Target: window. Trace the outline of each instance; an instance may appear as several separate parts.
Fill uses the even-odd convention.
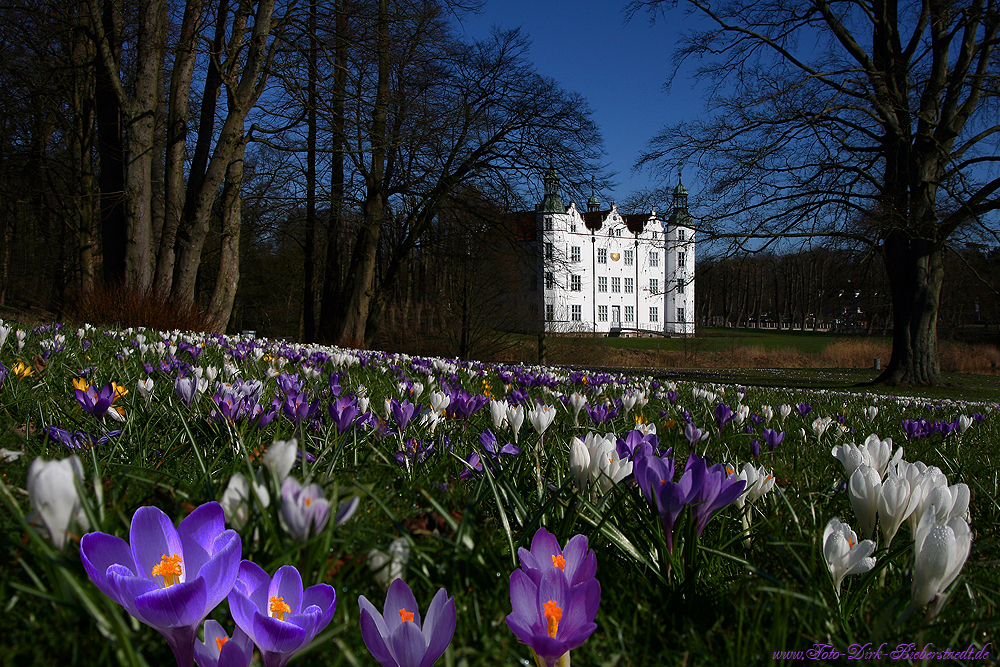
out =
[[[605,293],[607,292],[607,288],[608,284],[607,277],[602,276],[598,278],[598,292]]]
[[[553,231],[553,218],[550,216],[546,216],[544,219],[544,225],[545,231]]]
[[[550,260],[554,258],[554,247],[552,243],[546,241],[545,246],[545,258]]]
[[[678,253],[678,266],[681,267],[685,267],[686,265],[686,253],[680,252],[682,253]]]
[[[685,308],[681,307],[677,309],[677,320],[679,323],[683,323],[686,321],[685,316]]]
[[[685,282],[682,278],[677,281],[677,291],[680,295],[685,293]]]
[[[555,284],[554,281],[554,276],[553,272],[545,272],[545,289],[553,289]]]
[[[545,304],[545,313],[546,321],[554,321],[554,304]]]
[[[632,266],[634,262],[633,250],[627,248],[624,252],[624,264],[627,266]]]
[[[686,241],[685,240],[685,230],[681,229],[679,230],[678,231],[678,240],[682,242]]]
[[[625,293],[634,293],[634,288],[633,279],[629,277],[624,278],[625,289]]]
[[[649,263],[651,267],[659,267],[659,253],[656,251],[650,251],[649,258]]]
[[[608,253],[606,248],[601,248],[596,252],[598,252],[597,259],[597,263],[603,264],[607,264]]]
[[[578,273],[571,276],[571,291],[575,291],[578,292],[582,290],[582,284],[581,277]]]
[[[581,248],[578,246],[571,246],[571,262],[577,262],[581,261]]]
[[[617,237],[621,237],[622,233],[622,229],[620,228],[619,228],[615,230],[615,236]]]
[[[649,284],[649,292],[652,294],[658,294],[659,290],[658,279],[650,279]]]
[[[578,304],[571,306],[571,319],[574,321],[582,321],[582,306]]]
[[[598,321],[602,322],[606,322],[608,318],[608,307],[605,305],[599,305],[598,308]]]
[[[614,293],[621,293],[621,277],[611,277],[611,291]]]
[[[655,230],[653,230],[652,233],[652,239],[655,240],[658,238],[658,232]]]
[[[634,321],[634,306],[625,306],[624,321],[630,323]]]
[[[576,224],[575,223],[571,223],[570,226],[570,232],[575,233],[577,230]]]
[[[650,307],[649,312],[649,316],[650,322],[658,322],[658,307]]]

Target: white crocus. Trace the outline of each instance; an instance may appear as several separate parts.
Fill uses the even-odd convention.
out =
[[[736,502],[739,507],[742,507],[744,502],[754,503],[769,492],[773,487],[775,483],[775,477],[762,467],[758,469],[750,462],[745,463],[741,472],[736,475],[736,479],[742,479],[746,481],[746,486],[744,492]]]
[[[520,429],[525,419],[525,410],[523,405],[518,405],[516,406],[508,406],[506,416],[506,420],[511,430],[515,444],[518,443]]]
[[[868,452],[869,465],[873,467],[878,471],[880,476],[884,476],[889,465],[893,463],[897,463],[902,459],[903,453],[903,448],[898,448],[893,455],[893,445],[891,437],[881,440],[877,434],[870,434],[861,448]]]
[[[968,416],[963,414],[958,417],[958,427],[960,433],[965,433],[972,424],[973,420]],[[2,346],[2,342],[0,342],[0,346]]]
[[[265,454],[262,461],[264,465],[271,473],[272,477],[276,480],[279,487],[288,476],[295,462],[298,448],[297,441],[295,438],[285,441],[274,441]]]
[[[919,473],[915,481],[911,483],[911,492],[918,497],[918,506],[909,518],[911,532],[915,534],[927,506],[926,499],[936,487],[948,486],[947,476],[939,469],[933,466],[926,466],[919,461],[915,466]],[[914,474],[912,470],[906,470],[908,475]]]
[[[864,409],[863,413],[865,417],[869,422],[874,421],[879,411],[878,406],[871,406]]]
[[[535,430],[540,436],[544,433],[554,421],[556,414],[556,409],[550,405],[539,404],[533,409],[527,412],[527,417]]]
[[[406,538],[401,537],[390,543],[387,553],[377,549],[373,549],[368,552],[368,558],[367,562],[370,570],[374,573],[375,580],[384,588],[388,588],[389,583],[404,576],[410,553],[410,545]]]
[[[959,517],[968,521],[968,515],[970,499],[970,492],[967,484],[962,483],[950,486],[937,486],[930,488],[922,499],[921,508],[922,512],[932,505],[936,508],[937,519],[938,523],[944,523],[952,518]]]
[[[850,478],[857,469],[862,465],[870,465],[871,463],[867,450],[858,447],[852,443],[846,443],[843,445],[832,447],[831,454],[841,462],[844,468],[846,477]]]
[[[850,501],[859,522],[862,534],[867,538],[873,537],[875,533],[877,511],[881,494],[881,480],[876,470],[870,466],[862,465],[851,475],[848,486]]]
[[[27,479],[27,490],[30,504],[44,524],[55,547],[61,550],[65,545],[68,532],[74,523],[86,531],[89,526],[78,495],[77,482],[83,482],[83,469],[78,457],[74,455],[68,458],[57,461],[46,461],[39,457],[34,460],[29,468]]]
[[[791,414],[792,409],[792,405],[779,405],[778,408],[782,422]]]
[[[586,445],[578,437],[573,437],[570,442],[569,463],[570,473],[576,481],[577,487],[581,490],[585,490],[589,484],[590,474],[589,470],[591,463],[591,457],[590,452]]]
[[[232,475],[220,501],[226,521],[234,530],[239,531],[245,527],[250,515],[252,499],[255,496],[262,507],[267,508],[270,502],[270,496],[265,486],[257,480],[253,484],[253,489],[251,493],[251,485],[245,476],[237,472]]]
[[[919,502],[919,498],[912,494],[910,483],[904,478],[893,475],[889,475],[882,484],[878,504],[878,513],[879,523],[885,542],[884,546],[888,548],[901,523],[913,513]]]
[[[137,391],[143,398],[148,406],[150,405],[154,386],[153,379],[148,377],[137,381]]]
[[[774,414],[773,408],[769,405],[761,405],[761,415],[765,420],[768,424],[773,418]]]
[[[818,440],[820,440],[825,432],[830,426],[833,420],[829,417],[819,417],[812,422],[812,429]]]
[[[870,539],[859,542],[855,533],[847,524],[843,523],[837,518],[833,518],[828,522],[823,535],[823,554],[832,577],[838,597],[840,593],[843,579],[846,575],[866,573],[874,567],[876,559],[870,555],[875,549],[875,544]]]
[[[429,400],[432,410],[436,413],[441,414],[450,404],[451,400],[450,396],[441,391],[434,391],[429,394]]]
[[[936,614],[946,598],[945,592],[958,575],[967,560],[971,547],[971,529],[962,517],[954,517],[945,522],[939,522],[937,510],[934,506],[929,506],[921,517],[914,541],[915,564],[913,574],[911,607],[919,608],[930,602],[936,601],[930,615]]]
[[[578,417],[580,412],[586,404],[586,397],[578,393],[573,393],[570,397],[570,404],[573,410],[574,426],[578,426]]]
[[[510,405],[504,400],[491,399],[489,403],[489,408],[494,428],[498,430],[507,424],[507,411]]]

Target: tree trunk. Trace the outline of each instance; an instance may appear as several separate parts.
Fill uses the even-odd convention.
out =
[[[241,230],[241,210],[242,204],[241,191],[245,150],[245,142],[238,149],[228,167],[222,194],[222,231],[220,263],[213,295],[210,302],[207,314],[211,330],[220,333],[225,333],[231,316],[240,276],[240,267],[239,246]]]
[[[307,125],[306,166],[306,210],[303,267],[304,276],[303,287],[303,327],[301,341],[313,343],[316,339],[315,294],[315,241],[317,210],[316,205],[317,99],[317,0],[310,0],[308,11],[307,95],[306,110]]]
[[[111,0],[104,1],[99,17],[109,52],[108,57],[97,56],[96,61],[96,81],[95,108],[97,127],[97,149],[100,167],[98,182],[99,189],[102,248],[102,265],[104,282],[110,285],[123,283],[125,279],[126,259],[126,240],[127,228],[124,203],[125,177],[124,148],[122,138],[122,115],[121,104],[114,87],[113,80],[116,73],[109,70],[108,62],[117,63],[119,47],[120,18]]]
[[[923,385],[940,384],[942,380],[938,355],[937,324],[939,302],[943,278],[943,246],[932,241],[906,238],[901,232],[887,237],[882,246],[892,294],[893,312],[893,343],[891,360],[876,382],[891,384],[918,384]]]
[[[385,165],[387,156],[386,135],[390,84],[388,0],[379,0],[378,21],[378,72],[376,96],[371,125],[372,159],[366,185],[367,193],[363,208],[363,220],[340,299],[336,340],[340,346],[366,348],[366,328],[368,324],[370,306],[374,293],[376,262],[385,208]]]

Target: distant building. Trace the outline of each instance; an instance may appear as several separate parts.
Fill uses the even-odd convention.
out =
[[[589,198],[586,211],[579,210],[574,202],[564,207],[560,196],[558,176],[550,169],[544,176],[545,197],[535,210],[536,237],[539,246],[534,255],[538,263],[531,272],[536,280],[533,291],[542,306],[530,308],[544,320],[544,331],[554,333],[657,333],[682,336],[694,334],[694,287],[695,237],[688,208],[686,187],[679,183],[673,193],[673,210],[667,219],[660,218],[655,210],[647,214],[621,214],[613,202],[609,210],[602,210],[596,195]]]

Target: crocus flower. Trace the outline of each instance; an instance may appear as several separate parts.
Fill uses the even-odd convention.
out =
[[[402,433],[411,420],[414,414],[418,414],[423,406],[419,404],[415,406],[409,401],[405,399],[401,402],[393,398],[388,401],[389,409],[397,424],[398,432]]]
[[[253,641],[259,649],[264,667],[283,667],[295,652],[307,645],[316,635],[328,625],[335,611],[336,601],[335,589],[326,584],[318,584],[303,591],[301,576],[295,567],[286,565],[279,568],[272,579],[267,573],[253,562],[245,560],[239,564],[237,579],[228,597],[230,608],[234,621]]]
[[[78,496],[77,482],[83,482],[83,471],[81,463],[77,456],[73,456],[57,461],[46,461],[39,457],[34,460],[29,469],[27,479],[27,490],[30,504],[44,524],[55,547],[60,550],[65,546],[68,531],[75,523],[85,530],[89,527]]]
[[[102,419],[108,411],[112,402],[116,396],[115,385],[109,382],[98,390],[84,380],[74,381],[76,398],[86,412],[90,413],[94,416]]]
[[[135,618],[159,631],[170,645],[179,667],[192,666],[197,628],[205,618],[231,591],[236,580],[241,550],[240,537],[235,531],[225,529],[223,512],[219,503],[211,502],[198,507],[176,527],[162,511],[155,507],[140,507],[133,516],[130,529],[130,544],[119,538],[99,532],[84,534],[80,544],[81,560],[90,578],[103,593],[120,604]]]
[[[911,486],[907,479],[890,474],[881,485],[881,490],[878,501],[878,518],[882,533],[885,539],[885,547],[888,548],[901,523],[916,509],[920,498],[911,493]]]
[[[802,403],[796,405],[797,410],[802,417],[805,417],[808,413],[812,411],[811,405]]]
[[[828,522],[823,535],[823,549],[824,557],[832,577],[838,597],[840,593],[843,578],[848,575],[868,572],[874,567],[876,559],[869,556],[875,549],[875,544],[870,539],[859,542],[855,533],[847,524],[843,523],[837,518],[833,518]]]
[[[915,564],[913,574],[912,593],[912,606],[918,608],[934,600],[936,605],[932,608],[932,615],[938,611],[946,598],[945,592],[958,575],[963,567],[971,549],[971,531],[965,520],[960,517],[953,517],[942,523],[934,506],[929,506],[923,514],[914,538]]]
[[[709,435],[707,431],[704,431],[698,428],[692,423],[688,423],[685,427],[684,432],[685,437],[693,448],[697,442],[707,439]]]
[[[583,441],[576,437],[573,437],[570,444],[569,461],[570,474],[575,478],[578,488],[582,490],[586,489],[590,478],[589,469],[591,461],[590,453]]]
[[[328,412],[337,430],[338,435],[343,435],[353,426],[355,418],[361,413],[356,400],[350,396],[345,396],[337,399],[328,405]]]
[[[556,414],[555,408],[551,406],[539,404],[533,409],[527,412],[527,416],[533,427],[539,435],[543,434],[554,421]]]
[[[721,430],[725,424],[734,419],[733,411],[728,405],[719,403],[716,407],[715,412],[715,417],[719,430]]]
[[[298,448],[297,441],[295,438],[285,441],[274,441],[264,455],[263,460],[264,465],[271,473],[274,479],[281,483],[287,478],[295,462]]]
[[[174,384],[175,392],[185,405],[190,406],[199,393],[199,385],[198,378],[194,375],[186,377],[176,377]]]
[[[429,607],[422,623],[419,609],[412,592],[402,579],[396,578],[389,587],[382,614],[365,596],[359,596],[361,632],[366,646],[382,667],[430,667],[443,653],[452,639],[456,623],[456,610],[453,596],[449,599],[444,588],[438,590]]]
[[[785,436],[784,431],[777,431],[766,427],[763,431],[763,437],[769,451],[773,452],[776,448],[783,440]]]
[[[244,475],[238,472],[232,475],[220,501],[227,522],[236,530],[242,530],[249,518],[252,499],[255,495],[262,507],[267,508],[270,502],[270,496],[265,485],[258,480],[253,483],[253,490],[251,494],[251,484]]]
[[[330,514],[330,504],[319,485],[313,484],[303,487],[299,481],[293,477],[288,477],[283,481],[281,490],[282,494],[281,514],[290,535],[296,540],[304,540],[321,531],[325,526]]]
[[[708,467],[705,459],[691,453],[685,466],[685,474],[692,471],[691,494],[688,502],[691,506],[691,515],[697,522],[697,534],[699,538],[715,512],[732,503],[742,494],[746,486],[746,481],[735,477],[735,472],[720,464]]]
[[[506,622],[519,641],[530,647],[540,666],[553,667],[557,664],[570,664],[564,656],[571,650],[581,645],[597,627],[594,621],[600,602],[600,587],[596,579],[591,578],[576,586],[571,587],[564,572],[559,567],[551,567],[542,576],[539,583],[535,583],[523,569],[515,569],[510,578],[510,595],[512,611],[506,618]]]
[[[544,574],[550,570],[558,569],[563,572],[569,585],[575,587],[593,579],[596,573],[596,557],[593,550],[588,550],[588,541],[586,536],[579,534],[575,535],[567,541],[565,548],[561,548],[556,537],[542,526],[533,536],[530,550],[519,548],[518,553],[521,567],[534,583],[539,584]]]
[[[881,495],[881,480],[876,469],[866,465],[862,465],[851,475],[848,486],[850,501],[861,527],[862,535],[869,539],[875,536],[876,520],[876,515]]]
[[[253,651],[253,644],[249,636],[238,626],[230,638],[218,622],[212,619],[207,619],[204,623],[204,641],[196,641],[194,647],[194,661],[200,667],[249,667]]]

